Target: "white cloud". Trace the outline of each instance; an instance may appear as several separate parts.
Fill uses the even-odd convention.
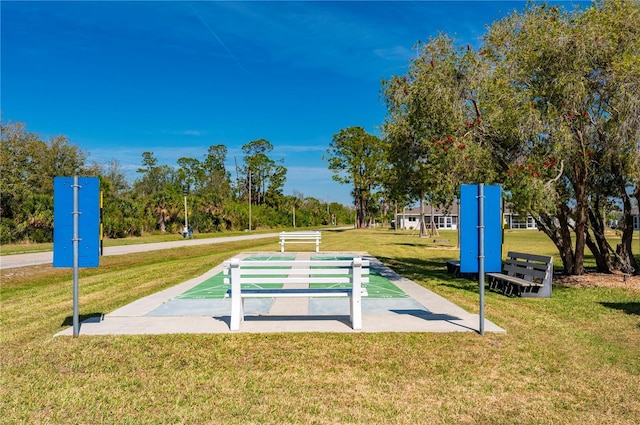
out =
[[[379,48],[374,50],[375,55],[385,60],[392,61],[408,61],[411,57],[415,56],[415,52],[408,49],[404,46],[396,46],[389,48]]]

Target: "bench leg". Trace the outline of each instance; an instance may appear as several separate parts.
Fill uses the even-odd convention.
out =
[[[353,330],[362,330],[362,313],[361,298],[361,294],[359,291],[356,295],[354,292],[350,298],[350,318],[352,325]]]
[[[243,300],[241,294],[239,260],[237,259],[231,259],[231,308],[230,331],[237,331],[240,329],[240,325],[243,320],[244,315],[243,306]]]
[[[284,241],[282,241],[280,242],[281,248],[281,253],[284,253],[285,251],[285,245]]]
[[[354,258],[352,266],[352,293],[350,299],[350,317],[353,329],[358,330],[362,329],[362,258]]]
[[[231,308],[231,312],[230,331],[236,331],[240,329],[240,325],[243,320],[243,301],[240,296],[234,297],[232,294],[231,304],[232,302]]]

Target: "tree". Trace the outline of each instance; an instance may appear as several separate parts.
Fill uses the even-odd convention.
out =
[[[583,274],[585,247],[593,253],[599,270],[607,272],[617,267],[627,273],[639,271],[632,253],[632,198],[640,199],[640,35],[640,3],[636,1],[596,1],[588,10],[568,12],[561,8],[533,4],[496,22],[490,27],[478,52],[468,47],[456,50],[447,36],[440,36],[425,45],[420,56],[412,61],[407,75],[383,81],[383,91],[389,112],[383,128],[389,144],[393,174],[389,180],[395,198],[403,193],[396,187],[407,184],[405,191],[414,198],[435,188],[435,200],[447,199],[461,181],[501,182],[514,206],[520,213],[532,215],[539,227],[557,246],[566,274]],[[621,243],[615,248],[607,241],[604,222],[605,211],[620,202],[624,213]]]
[[[189,188],[193,187],[197,191],[203,188],[204,182],[204,172],[203,167],[199,160],[192,158],[182,157],[177,160],[178,168],[176,176],[182,186]]]
[[[379,138],[366,132],[362,127],[349,127],[334,135],[326,158],[329,164],[329,168],[333,173],[333,179],[342,184],[353,184],[352,194],[356,208],[356,228],[364,228],[367,223],[367,205],[372,196],[373,192],[379,188],[382,182],[382,177],[387,167],[384,145]]]
[[[231,191],[230,174],[226,169],[224,164],[226,160],[227,152],[226,146],[221,144],[210,146],[202,166],[204,173],[204,180],[203,184],[207,188],[206,192],[216,205],[231,197]]]
[[[470,129],[478,123],[469,107],[473,100],[471,87],[472,69],[475,64],[474,55],[470,48],[459,50],[452,39],[442,34],[419,47],[419,56],[411,61],[408,73],[403,76],[395,76],[382,82],[382,91],[388,111],[383,128],[384,137],[388,145],[391,170],[386,180],[386,190],[396,199],[402,200],[405,205],[410,201],[425,200],[432,205],[447,205],[453,201],[460,184],[465,180],[490,182],[494,177],[489,169],[481,164],[486,161],[486,152],[471,143],[473,135]],[[425,231],[423,219],[420,226],[422,236]]]
[[[287,169],[282,165],[283,160],[275,161],[266,155],[273,150],[273,145],[268,141],[264,139],[258,139],[243,145],[242,149],[245,154],[244,159],[245,165],[242,170],[245,177],[247,191],[251,193],[251,203],[262,204],[266,202],[266,195],[281,197],[284,184],[286,181],[286,173]],[[249,191],[249,182],[251,182],[251,187]]]
[[[143,211],[154,227],[162,232],[166,232],[166,225],[167,221],[173,220],[181,209],[181,194],[180,183],[173,169],[166,165],[157,165],[157,158],[154,157],[152,152],[147,151],[142,154],[143,159],[142,162],[143,166],[136,171],[143,174],[142,178],[134,182],[134,190],[139,198]]]
[[[637,65],[640,48],[637,31],[640,16],[637,2],[598,2],[586,11],[569,13],[557,7],[533,6],[522,13],[515,13],[494,24],[485,39],[479,93],[480,114],[484,124],[476,129],[476,135],[492,152],[501,171],[507,175],[506,182],[517,204],[535,218],[538,225],[558,247],[566,274],[584,273],[584,251],[587,246],[595,256],[599,270],[610,271],[613,265],[608,256],[615,254],[619,265],[628,273],[635,268],[630,243],[631,232],[623,232],[623,242],[615,253],[606,240],[603,221],[603,209],[611,198],[622,199],[625,211],[630,210],[627,189],[634,180],[633,164],[637,165],[638,139],[638,100]]]
[[[43,242],[52,240],[53,214],[53,177],[60,176],[86,175],[85,153],[76,146],[70,144],[67,138],[63,136],[51,137],[46,143],[36,134],[28,131],[23,123],[1,122],[0,127],[1,138],[0,151],[0,218],[2,222],[0,239],[5,243],[27,239],[39,242]]]

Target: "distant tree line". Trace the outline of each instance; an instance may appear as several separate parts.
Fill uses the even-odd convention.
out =
[[[633,254],[633,206],[640,204],[640,2],[619,0],[596,1],[584,10],[565,11],[562,7],[531,3],[522,11],[511,14],[489,26],[479,49],[458,45],[444,33],[418,46],[418,56],[410,61],[407,74],[393,76],[382,82],[382,94],[388,110],[380,139],[354,127],[337,133],[327,153],[336,180],[353,183],[359,225],[366,223],[368,201],[377,197],[380,204],[404,206],[422,199],[433,205],[447,205],[457,197],[461,183],[501,184],[517,212],[530,216],[556,246],[566,274],[583,274],[585,250],[592,252],[600,272],[640,273],[640,268]],[[605,231],[606,212],[620,208],[623,214],[620,243],[608,240]],[[368,162],[361,146],[364,141],[382,161]]]
[[[354,223],[353,209],[334,202],[330,204],[301,194],[283,195],[283,189],[287,171],[283,164],[268,157],[274,146],[265,139],[252,141],[241,147],[244,154],[234,180],[226,169],[227,149],[224,145],[211,145],[201,159],[184,157],[177,158],[176,167],[160,163],[151,151],[142,153],[141,164],[137,171],[139,177],[132,182],[128,181],[116,159],[104,166],[86,163],[87,153],[71,143],[63,136],[57,136],[45,141],[36,134],[28,131],[23,123],[1,122],[0,167],[0,244],[25,241],[40,242],[53,241],[53,178],[57,176],[99,176],[103,196],[103,213],[104,235],[110,238],[119,238],[159,232],[181,233],[185,222],[184,197],[186,192],[188,223],[195,231],[205,233],[244,230],[251,224],[252,229],[290,227],[294,224],[299,227]],[[253,208],[249,219],[249,202]]]

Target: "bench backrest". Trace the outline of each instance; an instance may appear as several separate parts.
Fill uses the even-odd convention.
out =
[[[548,256],[515,252],[508,252],[507,257],[504,263],[503,268],[504,274],[512,276],[516,276],[529,281],[543,283],[551,283],[553,272],[553,258]]]
[[[350,285],[354,284],[354,275],[359,277],[360,283],[368,283],[369,261],[358,258],[350,260],[277,260],[273,261],[263,260],[246,260],[232,259],[224,263],[225,269],[225,274],[231,274],[233,279],[239,279],[241,284],[253,284],[257,285],[266,284],[291,283],[321,283]]]
[[[321,238],[321,232],[319,231],[314,231],[312,232],[281,232],[280,234],[280,238],[293,239],[299,238],[303,239],[314,238]]]

